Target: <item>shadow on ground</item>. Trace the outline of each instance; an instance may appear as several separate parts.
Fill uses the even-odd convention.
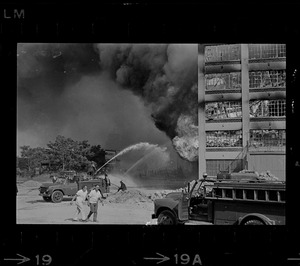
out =
[[[41,198],[41,199],[34,200],[28,201],[27,202],[32,204],[39,203],[43,203],[41,202],[46,203],[50,204],[48,203],[54,204],[51,200],[49,201],[45,201],[45,200]],[[62,202],[70,202],[72,199],[73,198],[63,198]],[[59,204],[61,203],[57,203],[55,204]]]

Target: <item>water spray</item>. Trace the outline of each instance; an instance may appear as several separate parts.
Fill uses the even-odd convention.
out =
[[[111,161],[120,156],[130,151],[134,150],[143,149],[147,149],[154,148],[158,146],[157,144],[150,144],[146,142],[142,142],[142,143],[135,144],[128,147],[124,149],[116,155],[109,160],[104,164],[97,170],[96,169],[95,175],[99,171],[106,165]]]
[[[147,154],[145,155],[132,165],[125,173],[126,174],[130,172],[130,171],[141,163],[145,160],[146,160],[154,154],[157,149],[154,148],[154,149]],[[162,152],[165,152],[167,149],[165,146],[164,148],[160,148],[161,153]]]

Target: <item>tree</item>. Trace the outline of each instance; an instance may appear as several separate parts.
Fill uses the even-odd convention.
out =
[[[20,147],[21,153],[21,158],[27,162],[27,170],[31,171],[36,167],[40,167],[42,163],[47,162],[50,164],[58,165],[62,165],[62,170],[72,170],[81,171],[86,170],[91,164],[91,162],[95,162],[99,167],[105,163],[105,151],[100,145],[92,146],[89,144],[87,140],[81,141],[76,141],[70,138],[58,135],[54,141],[47,144],[47,148],[40,148],[42,147],[33,148],[25,145]]]
[[[32,152],[30,146],[26,145],[20,147],[21,153],[21,158],[23,159],[22,162],[22,168],[23,166],[25,169],[25,165],[26,163],[26,167],[29,172],[30,170],[30,158],[32,154]],[[25,158],[26,162],[24,160]]]
[[[102,146],[98,145],[95,145],[90,147],[90,153],[87,157],[89,161],[94,161],[97,165],[97,167],[101,167],[106,162],[105,155],[105,150],[100,147]]]
[[[87,156],[90,155],[90,144],[88,144],[88,141],[75,141],[70,138],[67,138],[60,135],[56,137],[55,142],[50,142],[47,144],[52,161],[54,159],[59,161],[62,165],[63,170],[83,170],[89,163]]]
[[[32,147],[28,146],[25,145],[20,147],[21,153],[21,158],[26,159],[27,159],[27,166],[29,171],[30,171],[37,167],[40,167],[41,162],[48,159],[48,155],[46,149],[44,148],[39,147],[35,148],[30,148]]]
[[[30,146],[26,145],[20,147],[21,153],[21,157],[24,158],[30,156],[31,152],[31,150]]]

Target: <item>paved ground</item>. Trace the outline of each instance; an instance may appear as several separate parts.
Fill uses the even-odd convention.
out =
[[[30,188],[19,186],[18,189],[19,190],[17,198],[17,224],[72,224],[76,223],[89,224],[96,224],[92,222],[83,223],[85,222],[76,222],[72,221],[76,209],[75,204],[71,205],[70,206],[71,198],[66,198],[60,203],[45,202],[39,194],[38,188]],[[139,224],[154,223],[151,220],[151,215],[153,212],[153,202],[129,203],[122,203],[104,202],[103,205],[99,203],[98,214],[98,224]],[[89,211],[89,207],[84,204],[84,209],[87,214]]]
[[[112,186],[107,198],[103,200],[103,204],[99,204],[98,211],[98,220],[97,224],[130,224],[153,225],[157,224],[157,219],[151,219],[154,207],[153,199],[162,197],[172,190],[158,190],[144,189],[133,187],[128,187],[128,190],[124,192],[121,191],[116,193],[117,186]],[[58,203],[46,202],[39,194],[39,190],[38,189],[42,182],[49,182],[48,176],[33,180],[18,180],[17,187],[18,187],[17,204],[17,224],[88,224],[95,225],[94,222],[73,221],[76,209],[75,203],[71,204],[70,205],[72,197],[65,197],[62,202]],[[186,225],[204,225],[210,223],[194,221],[189,221]],[[85,203],[84,208],[85,213],[88,214],[89,208]]]

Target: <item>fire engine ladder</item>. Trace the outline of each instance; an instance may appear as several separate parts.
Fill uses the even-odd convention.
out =
[[[249,144],[247,141],[247,145],[243,147],[242,151],[238,154],[238,155],[229,165],[226,170],[226,172],[230,173],[234,172],[238,172],[245,169],[247,170],[248,168],[248,162],[247,157],[249,150]]]

